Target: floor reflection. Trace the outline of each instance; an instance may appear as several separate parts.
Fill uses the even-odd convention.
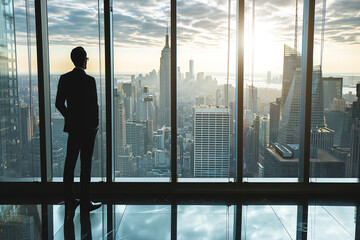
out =
[[[272,204],[242,205],[173,205],[132,205],[106,204],[94,211],[81,211],[80,206],[71,214],[65,217],[65,208],[64,204],[48,205],[0,205],[0,239],[44,239],[41,234],[49,234],[49,239],[106,239],[110,236],[112,239],[167,240],[175,238],[181,240],[203,239],[209,240],[244,239],[306,239],[310,240],[353,239],[359,239],[359,230],[356,224],[356,219],[360,219],[356,206],[304,205],[283,205],[271,203]]]

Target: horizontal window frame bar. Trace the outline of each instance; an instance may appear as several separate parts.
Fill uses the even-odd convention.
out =
[[[360,199],[353,197],[360,195],[359,183],[318,183],[314,184],[302,183],[206,183],[175,183],[171,184],[167,183],[119,183],[97,182],[91,184],[91,192],[94,199],[102,201],[110,200],[122,202],[126,200],[136,202],[169,201],[169,199],[179,199],[185,202],[193,202],[198,200],[204,202],[210,202],[214,201],[221,202],[250,202],[264,204],[264,200],[297,204],[301,204],[305,201],[330,202],[333,204],[346,203],[354,205],[360,203]],[[50,200],[59,201],[63,201],[63,183],[59,182],[50,182],[46,183],[36,182],[29,183],[27,182],[5,183],[1,182],[0,185],[3,194],[0,203],[43,203]],[[80,187],[80,183],[74,183],[74,187],[79,193]]]

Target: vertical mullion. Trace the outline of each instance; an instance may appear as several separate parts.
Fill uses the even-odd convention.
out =
[[[308,203],[305,203],[301,205],[298,205],[297,212],[297,224],[296,239],[299,240],[305,240],[307,239],[307,235],[308,217]]]
[[[41,181],[44,183],[52,180],[52,165],[51,136],[51,125],[50,96],[49,60],[48,38],[47,17],[47,1],[35,0],[35,10],[36,32],[37,61],[38,75],[39,110],[40,141]]]
[[[236,129],[237,137],[237,159],[236,182],[241,184],[243,180],[243,94],[244,72],[244,24],[245,4],[245,0],[237,0],[238,6],[237,29],[238,36],[237,34],[237,95],[236,93],[237,101],[237,131]]]
[[[53,239],[53,212],[52,205],[42,204],[41,205],[41,222],[42,226],[41,235],[42,233],[41,239],[45,240],[49,239]]]
[[[355,239],[360,239],[360,207],[358,203],[356,206],[355,223]]]
[[[177,67],[176,34],[176,8],[177,0],[171,0],[171,182],[176,184],[177,180],[177,121],[176,117],[177,105],[176,100],[177,102],[177,94],[176,83],[177,73],[176,69]]]
[[[176,240],[177,238],[177,205],[176,203],[172,203],[171,208],[171,240]]]
[[[315,0],[304,0],[304,10],[303,14],[304,18],[303,28],[302,49],[301,77],[301,89],[300,122],[300,142],[299,165],[298,172],[299,170],[299,182],[309,183],[310,163],[310,142],[311,120],[311,109],[312,87],[313,58],[313,49],[314,27]]]
[[[116,229],[114,228],[115,224],[114,218],[115,216],[115,206],[113,204],[109,203],[108,203],[106,207],[107,207],[107,217],[106,215],[107,221],[107,240],[111,240],[115,238],[115,231]],[[103,208],[103,212],[104,210],[106,208]]]
[[[242,220],[242,204],[239,203],[234,206],[234,238],[232,239],[237,240],[241,240]]]
[[[114,135],[113,130],[114,130],[113,123],[112,115],[113,107],[113,51],[112,12],[112,0],[104,0],[104,28],[105,50],[105,85],[106,107],[106,182],[112,182],[114,177],[113,170],[114,148],[113,139],[112,139]]]

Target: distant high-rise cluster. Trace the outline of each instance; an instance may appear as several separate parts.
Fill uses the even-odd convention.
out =
[[[298,177],[300,116],[301,92],[301,54],[285,44],[284,51],[284,60],[283,77],[281,97],[276,98],[276,102],[270,102],[269,113],[263,113],[255,107],[260,105],[255,102],[258,98],[258,90],[252,86],[247,87],[245,93],[244,130],[244,175],[255,177]],[[360,170],[358,145],[359,147],[358,134],[359,125],[357,118],[360,114],[359,106],[356,101],[350,106],[343,97],[342,92],[343,78],[323,77],[321,66],[314,66],[312,78],[311,113],[310,154],[311,170],[311,177],[358,177]],[[266,82],[271,80],[270,73],[268,73]]]

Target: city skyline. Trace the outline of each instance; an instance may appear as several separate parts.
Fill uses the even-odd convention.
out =
[[[171,150],[171,117],[170,103],[172,99],[171,91],[171,49],[169,29],[165,28],[162,39],[162,45],[157,49],[156,60],[152,64],[156,67],[144,74],[123,76],[115,73],[114,86],[114,111],[112,115],[115,125],[115,177],[169,177],[171,166],[170,156]],[[177,136],[177,164],[179,177],[233,177],[236,164],[236,86],[234,76],[230,74],[229,85],[224,81],[225,75],[213,75],[203,70],[201,63],[195,55],[187,59],[186,67],[177,69]],[[283,67],[282,74],[270,71],[266,71],[266,78],[255,73],[249,80],[249,71],[245,71],[244,108],[243,116],[244,120],[244,167],[245,175],[255,177],[271,176],[296,177],[299,147],[298,134],[300,124],[301,68],[301,53],[286,44],[291,39],[285,39],[279,52],[282,56]],[[335,173],[331,170],[337,163],[342,170],[344,178],[356,166],[357,156],[354,152],[352,162],[344,156],[354,149],[356,138],[350,144],[344,141],[342,134],[357,136],[357,130],[352,129],[357,118],[356,114],[352,116],[347,112],[356,110],[357,98],[351,93],[342,93],[343,100],[331,93],[332,87],[323,89],[323,68],[314,61],[313,70],[311,140],[311,157],[330,170],[323,171],[316,169],[315,173],[322,177],[331,177]],[[40,147],[39,139],[36,77],[28,80],[26,75],[11,74],[15,69],[18,73],[17,57],[9,52],[2,68],[8,76],[3,79],[6,84],[2,84],[4,95],[17,98],[20,104],[15,107],[9,106],[17,100],[10,99],[4,118],[11,122],[7,129],[21,132],[20,136],[11,137],[10,132],[5,134],[11,140],[1,139],[10,146],[18,145],[22,151],[12,151],[15,161],[8,157],[3,158],[3,172],[12,176],[38,176],[40,157],[37,153]],[[59,75],[50,72],[50,86],[52,133],[52,165],[55,178],[61,178],[64,157],[66,153],[65,137],[62,131],[62,118],[58,114],[53,103],[55,98]],[[104,160],[106,145],[104,140],[106,135],[105,118],[104,83],[103,78],[97,78],[101,122],[94,155],[94,176],[103,176],[105,168]],[[353,87],[359,80],[341,76],[343,80],[338,90]],[[20,162],[21,159],[27,166],[12,164],[12,169],[7,168],[6,162]],[[333,164],[319,158],[330,155],[334,158]],[[340,116],[344,119],[337,125],[333,124],[335,116]],[[91,64],[102,66],[89,55]],[[226,113],[223,117],[212,113],[220,113],[223,107]],[[207,145],[215,139],[216,144],[209,149]],[[50,51],[58,51],[55,45],[50,45]],[[324,110],[324,102],[328,103],[328,108]],[[203,116],[198,113],[204,109]],[[13,35],[16,29],[10,29]],[[139,58],[140,66],[143,59]],[[189,47],[194,45],[189,41]],[[260,81],[261,87],[257,86]]]

